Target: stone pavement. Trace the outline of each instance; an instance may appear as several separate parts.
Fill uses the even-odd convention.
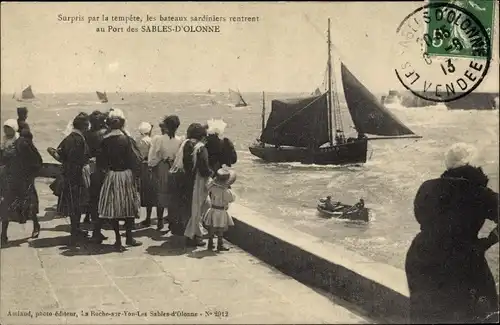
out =
[[[130,248],[124,253],[111,252],[110,246],[114,241],[112,231],[105,231],[109,244],[100,249],[94,246],[77,249],[66,248],[68,225],[66,219],[55,219],[47,212],[41,219],[42,231],[39,239],[28,239],[32,229],[31,221],[25,225],[11,224],[9,231],[10,247],[1,250],[1,324],[138,324],[199,323],[368,323],[369,321],[336,302],[270,267],[243,251],[227,243],[231,250],[223,253],[208,252],[204,247],[193,250],[184,248],[175,237],[170,237],[156,231],[154,227],[137,230],[135,235],[143,242],[143,246]],[[42,209],[55,203],[55,198],[51,196],[46,184],[37,184]]]

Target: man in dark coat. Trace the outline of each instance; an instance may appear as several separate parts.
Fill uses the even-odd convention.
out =
[[[485,257],[485,250],[498,242],[498,229],[494,230],[488,238],[478,239],[478,234],[487,218],[498,224],[498,194],[487,187],[488,179],[482,170],[468,164],[466,157],[457,159],[449,156],[464,156],[463,144],[452,147],[447,156],[447,169],[439,178],[426,181],[420,186],[414,201],[415,218],[422,228],[414,239],[407,254],[405,267],[410,293],[411,313],[411,323],[467,323],[480,321],[498,310],[498,297],[494,279]]]

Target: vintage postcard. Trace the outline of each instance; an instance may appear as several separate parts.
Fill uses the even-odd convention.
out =
[[[1,222],[0,324],[161,324],[436,323],[498,322],[499,296],[498,202],[499,180],[499,2],[487,0],[428,0],[424,1],[240,2],[1,2],[0,218]]]

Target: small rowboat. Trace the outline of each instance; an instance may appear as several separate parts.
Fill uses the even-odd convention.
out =
[[[362,201],[353,206],[354,205],[349,205],[338,202],[332,202],[332,205],[328,208],[326,204],[327,200],[326,198],[321,198],[318,203],[317,210],[323,215],[329,217],[335,217],[340,219],[344,219],[369,222],[369,209],[364,207],[364,202]]]

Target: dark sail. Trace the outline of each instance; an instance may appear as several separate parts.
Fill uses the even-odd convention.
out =
[[[96,95],[97,94],[99,100],[104,103],[108,102],[108,101],[106,93],[102,93],[98,91],[96,91]]]
[[[247,106],[247,104],[239,91],[235,91],[231,89],[229,89],[229,94],[230,98],[234,103],[234,105],[238,107]]]
[[[412,131],[401,122],[398,118],[385,108],[375,96],[352,74],[344,64],[341,64],[341,70],[344,92],[349,111],[358,133],[385,136],[391,136],[414,135]]]
[[[31,86],[28,86],[27,88],[22,91],[21,99],[31,99],[35,98],[35,97],[32,90]]]
[[[318,147],[329,141],[327,99],[327,93],[320,96],[282,100],[272,100],[272,110],[268,119],[267,124],[261,136],[260,140],[265,143],[276,145],[303,147]]]

